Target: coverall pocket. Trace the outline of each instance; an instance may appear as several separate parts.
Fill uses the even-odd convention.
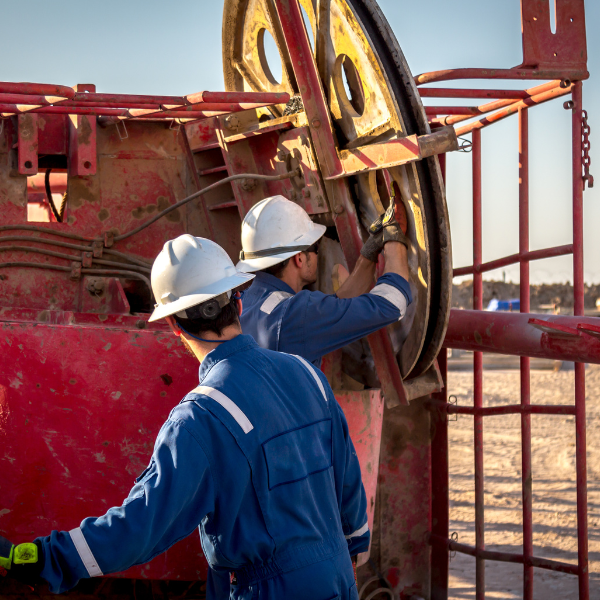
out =
[[[332,466],[332,430],[331,419],[327,418],[280,434],[262,443],[268,471],[269,490],[282,485],[301,481],[311,475],[326,470]]]

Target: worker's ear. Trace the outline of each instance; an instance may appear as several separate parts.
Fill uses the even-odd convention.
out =
[[[293,256],[292,260],[295,266],[299,269],[301,269],[303,265],[304,265],[306,261],[306,257],[304,253],[303,252],[299,252],[299,253]]]
[[[242,315],[243,310],[243,306],[241,298],[237,297],[239,298],[236,298],[236,304],[238,313],[238,317],[241,317]]]
[[[173,333],[177,336],[181,336],[181,330],[178,325],[173,316],[168,316],[167,315],[166,320],[170,327]]]

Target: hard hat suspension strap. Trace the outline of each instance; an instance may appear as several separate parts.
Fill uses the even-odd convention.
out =
[[[292,252],[298,252],[307,250],[311,245],[300,245],[298,246],[285,246],[261,250],[250,252],[251,251],[246,252],[242,250],[240,253],[240,260],[262,258]]]

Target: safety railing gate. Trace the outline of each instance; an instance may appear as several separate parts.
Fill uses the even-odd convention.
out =
[[[473,275],[473,310],[452,310],[445,347],[473,351],[473,406],[448,405],[447,388],[432,397],[432,578],[431,597],[435,600],[448,597],[449,552],[464,553],[475,558],[476,599],[485,599],[485,570],[486,560],[523,564],[523,599],[532,600],[534,587],[534,569],[546,569],[577,576],[580,600],[589,600],[587,497],[585,362],[600,363],[600,330],[597,319],[584,317],[583,224],[583,193],[586,182],[591,187],[587,114],[582,107],[582,79],[586,78],[585,29],[583,0],[556,0],[557,31],[549,37],[548,2],[522,2],[524,65],[508,70],[461,69],[425,74],[415,78],[418,84],[455,79],[549,79],[553,81],[528,90],[492,90],[421,88],[422,97],[453,98],[497,98],[493,102],[477,107],[426,107],[432,125],[455,125],[458,135],[472,134],[473,204],[473,265],[454,270],[454,276]],[[578,560],[576,564],[536,557],[533,548],[532,450],[531,415],[571,415],[575,416]],[[532,251],[529,247],[529,147],[528,112],[534,105],[565,95],[564,107],[572,112],[572,187],[573,244]],[[481,167],[482,129],[512,114],[518,115],[519,138],[519,253],[482,264],[482,184]],[[484,500],[484,420],[490,416],[517,414],[521,417],[522,477],[522,554],[486,550]],[[475,546],[467,545],[449,537],[449,499],[448,418],[450,414],[473,415],[475,510]],[[573,254],[574,316],[530,315],[529,262],[562,255]],[[554,405],[532,404],[530,389],[530,357],[536,357],[575,362],[575,404]],[[483,351],[520,356],[520,404],[483,407]],[[483,273],[513,264],[520,264],[520,313],[482,312]],[[558,61],[559,46],[573,57],[579,52],[579,64]],[[447,359],[444,351],[438,360],[446,382]],[[465,125],[458,124],[479,114],[487,116]],[[530,61],[533,48],[538,55],[535,62]],[[439,158],[445,173],[445,157]]]

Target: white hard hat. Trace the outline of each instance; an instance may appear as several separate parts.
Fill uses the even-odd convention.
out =
[[[242,251],[240,255],[240,260],[236,266],[239,270],[247,273],[268,268],[283,261],[308,248],[323,236],[326,230],[324,225],[313,223],[304,209],[293,202],[280,195],[276,195],[265,199],[254,205],[246,215],[242,223],[241,235],[242,241]]]
[[[155,321],[205,302],[229,291],[251,280],[255,276],[238,271],[225,251],[216,243],[208,239],[196,237],[189,234],[184,234],[173,240],[167,241],[154,262],[151,273],[152,289],[157,303],[149,321]]]

